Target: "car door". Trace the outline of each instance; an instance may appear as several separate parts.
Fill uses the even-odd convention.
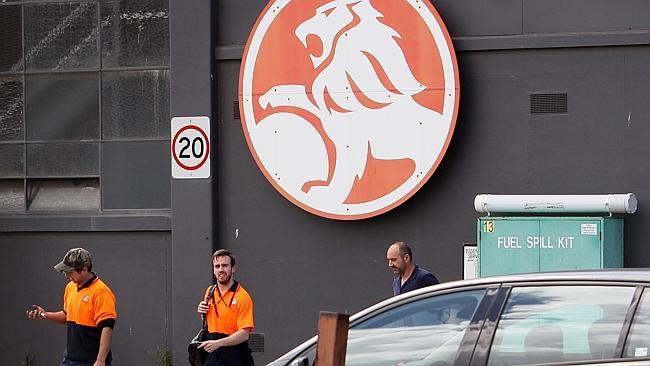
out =
[[[478,314],[488,308],[484,305],[487,291],[486,287],[481,287],[420,295],[378,310],[352,323],[349,329],[346,358],[346,366],[380,366],[384,365],[417,366],[431,365],[442,366],[450,366],[455,364],[461,348],[465,347],[470,356],[481,326],[470,327],[470,324],[478,324],[482,315]],[[289,364],[293,366],[314,365],[315,353],[315,343],[292,360]]]
[[[548,284],[518,284],[503,286],[500,290],[505,301],[499,303],[487,314],[484,328],[472,359],[471,365],[503,366],[537,364],[606,364],[620,356],[622,346],[634,305],[638,300],[640,292],[634,285],[614,284],[600,284],[552,283]],[[639,349],[643,346],[633,347]]]

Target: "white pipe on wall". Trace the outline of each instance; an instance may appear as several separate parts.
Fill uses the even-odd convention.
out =
[[[635,212],[637,208],[637,201],[636,196],[632,193],[626,194],[586,195],[499,195],[481,194],[476,196],[474,203],[475,210],[480,213],[502,212],[503,213],[547,213],[626,213],[631,214]]]

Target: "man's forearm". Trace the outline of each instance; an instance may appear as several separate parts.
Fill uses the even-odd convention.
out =
[[[66,314],[65,312],[61,310],[62,311],[52,312],[44,312],[44,314],[43,318],[44,318],[50,321],[61,324],[65,324],[66,322]]]
[[[219,346],[230,346],[237,345],[244,342],[248,340],[250,331],[247,327],[246,329],[241,329],[237,331],[229,336],[218,340],[219,342]]]
[[[112,341],[112,332],[113,330],[109,327],[104,327],[101,332],[100,341],[99,351],[97,357],[97,361],[105,362],[106,358],[111,347]]]

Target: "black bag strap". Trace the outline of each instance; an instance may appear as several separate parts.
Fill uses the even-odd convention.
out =
[[[204,301],[206,301],[210,302],[211,299],[214,306],[214,293],[217,285],[215,283],[210,289],[209,293],[207,297]],[[202,326],[205,327],[206,325],[207,320],[206,318],[206,314],[201,314],[202,322]],[[215,312],[216,310],[216,304],[215,306]]]
[[[217,286],[215,283],[211,288],[209,292],[209,294],[206,300],[207,301],[211,299],[214,301],[214,293]]]

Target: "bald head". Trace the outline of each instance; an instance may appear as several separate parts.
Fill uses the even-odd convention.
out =
[[[388,266],[392,269],[395,274],[403,275],[406,271],[413,267],[412,252],[410,248],[406,242],[400,241],[401,242],[396,242],[390,245],[387,251],[387,256]]]
[[[412,254],[412,251],[410,247],[406,242],[400,241],[392,244],[391,247],[395,247],[399,251],[399,255],[403,257],[407,254],[412,262],[413,259]]]

